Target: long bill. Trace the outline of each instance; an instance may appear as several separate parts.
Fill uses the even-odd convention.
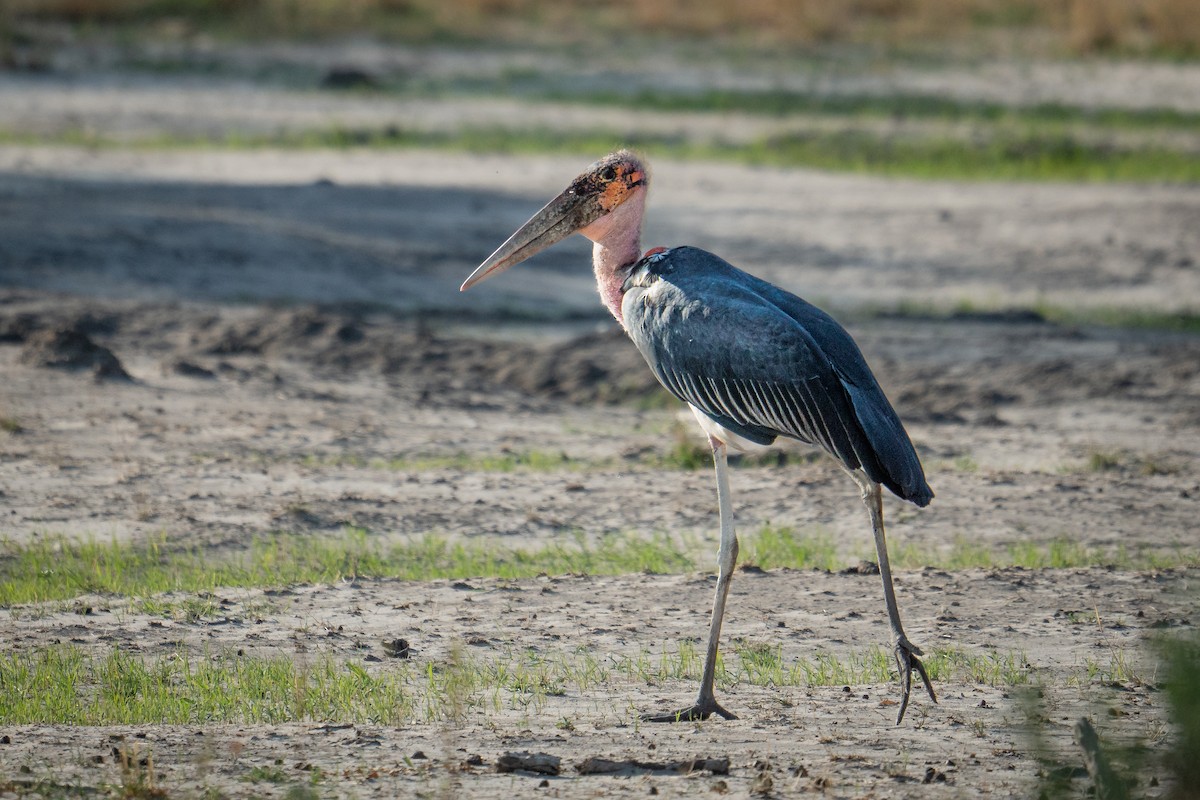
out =
[[[460,287],[460,291],[464,291],[474,285],[519,263],[544,250],[594,221],[604,213],[598,198],[594,195],[579,195],[573,185],[552,200],[514,233],[473,272]]]

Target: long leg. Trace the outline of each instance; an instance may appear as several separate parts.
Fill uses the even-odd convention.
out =
[[[895,642],[894,654],[900,675],[902,695],[897,721],[898,726],[902,721],[910,699],[912,674],[915,668],[934,703],[938,701],[924,665],[918,657],[924,653],[909,641],[903,629],[895,596],[884,528],[881,486],[855,470],[851,475],[860,486],[863,500],[870,516],[884,593],[884,597]]]
[[[718,555],[718,578],[713,607],[703,674],[696,702],[689,708],[661,715],[643,715],[642,720],[653,722],[673,722],[687,720],[704,720],[714,713],[726,719],[736,719],[735,715],[722,708],[715,700],[714,685],[718,646],[726,601],[739,547],[735,532],[728,481],[727,448],[724,442],[710,436],[709,440],[712,450],[716,474],[720,523],[720,543]]]

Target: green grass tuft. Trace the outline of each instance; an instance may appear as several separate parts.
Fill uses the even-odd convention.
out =
[[[1041,302],[1026,307],[980,304],[968,297],[959,300],[940,304],[906,301],[887,307],[868,307],[859,312],[865,316],[894,317],[939,321],[964,319],[1007,320],[1029,323],[1050,323],[1067,326],[1093,326],[1134,330],[1166,331],[1189,334],[1200,334],[1200,314],[1186,311],[1170,311],[1133,307],[1097,307],[1075,308]]]
[[[955,570],[978,568],[1072,569],[1102,566],[1131,570],[1200,566],[1200,550],[1180,547],[1166,552],[1122,545],[1115,548],[1090,547],[1065,536],[1046,542],[1018,541],[998,548],[960,537],[948,548],[935,549],[909,544],[891,544],[891,559],[893,566],[911,569],[927,567]]]
[[[747,537],[741,548],[741,559],[743,564],[756,566],[765,569],[772,569],[786,567],[796,569],[815,569],[831,570],[837,568],[838,562],[835,542],[831,536],[821,530],[811,534],[799,534],[792,529],[769,526],[762,527],[754,536]]]
[[[350,528],[343,536],[323,538],[277,534],[255,538],[246,551],[218,557],[198,549],[171,549],[162,538],[140,543],[46,540],[26,545],[7,544],[0,559],[0,607],[57,600],[91,594],[146,598],[170,592],[207,592],[220,587],[268,587],[333,582],[353,577],[382,577],[415,580],[474,577],[523,578],[545,573],[611,574],[645,572],[676,573],[696,568],[690,553],[697,549],[662,537],[609,536],[591,544],[580,537],[569,543],[556,543],[532,549],[512,548],[490,542],[467,541],[453,542],[432,536],[390,545],[370,539],[364,531]],[[211,614],[204,601],[162,606],[160,612],[198,618]]]
[[[1076,309],[1039,303],[1033,310],[1047,321],[1063,325],[1094,326],[1140,330],[1170,331],[1180,333],[1200,334],[1200,313],[1181,311],[1164,311],[1147,308],[1105,307]]]
[[[300,719],[333,719],[390,724],[406,719],[413,714],[412,693],[400,674],[385,672],[373,677],[357,666],[323,658],[310,665],[298,664],[292,656],[258,658],[223,655],[192,660],[184,651],[165,658],[150,660],[117,649],[102,657],[90,656],[71,645],[0,654],[0,682],[7,688],[5,700],[0,703],[0,720],[10,723],[94,725],[236,721],[248,723],[275,723]]]
[[[323,654],[307,662],[291,656],[236,655],[232,652],[191,654],[183,650],[155,659],[118,650],[95,656],[71,644],[0,654],[0,724],[273,724],[301,721],[394,725],[416,722],[461,720],[472,714],[489,714],[509,707],[540,714],[552,698],[635,685],[695,682],[702,670],[702,655],[696,643],[685,639],[657,653],[599,654],[581,647],[574,652],[504,651],[475,658],[456,652],[444,661],[398,662],[371,668]],[[725,689],[741,684],[782,687],[889,685],[897,678],[891,653],[879,647],[843,653],[824,652],[785,661],[779,644],[738,642],[718,662],[717,681]],[[959,650],[932,651],[925,662],[932,679],[1008,686],[1027,682],[1024,655],[988,653],[972,657]],[[271,773],[264,772],[248,779],[272,783]]]
[[[766,137],[743,143],[720,141],[702,142],[655,134],[630,135],[613,131],[584,133],[545,129],[467,128],[452,132],[426,132],[389,126],[375,129],[328,128],[263,135],[232,134],[219,138],[160,136],[136,140],[110,138],[85,131],[64,131],[51,138],[0,132],[0,143],[43,145],[49,143],[91,147],[190,148],[426,148],[483,153],[571,154],[584,158],[623,147],[634,147],[653,157],[726,161],[777,167],[797,167],[917,178],[921,179],[1200,182],[1200,161],[1194,153],[1153,145],[1123,147],[1066,132],[1034,130],[1002,130],[971,138],[942,135],[898,135],[868,130],[817,130]]]
[[[777,117],[800,115],[846,119],[931,120],[958,123],[1060,126],[1070,124],[1096,126],[1112,129],[1174,129],[1191,131],[1200,126],[1200,113],[1164,107],[1139,108],[1093,108],[1062,103],[1043,103],[1025,106],[1006,105],[985,101],[960,99],[948,96],[898,92],[883,94],[837,94],[776,89],[772,90],[713,89],[700,92],[672,92],[644,89],[632,93],[606,91],[584,92],[564,92],[548,91],[537,95],[538,99],[581,104],[643,109],[664,112],[710,112],[741,113]]]
[[[591,542],[582,536],[528,548],[515,548],[489,540],[450,541],[433,535],[391,544],[369,537],[364,530],[348,529],[342,536],[316,537],[280,533],[258,537],[243,551],[218,555],[195,548],[170,548],[163,537],[140,543],[84,541],[50,538],[23,545],[8,543],[0,549],[0,607],[60,601],[91,594],[134,598],[139,611],[186,620],[196,620],[229,613],[204,594],[220,588],[269,588],[300,584],[329,583],[355,577],[419,580],[481,578],[521,579],[544,574],[584,574],[675,573],[711,569],[711,543],[660,535],[645,537],[615,534]],[[1112,566],[1128,570],[1200,565],[1200,555],[1193,547],[1167,551],[1091,548],[1064,538],[1045,543],[1016,543],[999,550],[962,538],[947,549],[892,544],[892,562],[899,568],[932,567],[958,569],[1018,566],[1031,569]],[[765,568],[837,569],[838,545],[828,533],[767,525],[742,537],[743,563]],[[168,593],[186,593],[196,597],[171,597]]]

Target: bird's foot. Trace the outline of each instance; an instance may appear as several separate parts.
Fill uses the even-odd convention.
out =
[[[894,653],[900,676],[902,695],[896,724],[900,725],[903,719],[909,703],[912,683],[912,675],[914,668],[922,680],[931,699],[934,703],[938,701],[925,667],[918,656],[923,655],[921,649],[911,643],[901,635],[895,647]]]
[[[738,719],[736,715],[726,710],[717,703],[713,697],[706,699],[698,699],[696,703],[688,708],[664,714],[644,714],[639,718],[645,722],[671,723],[685,721],[702,721],[714,714],[728,720]]]

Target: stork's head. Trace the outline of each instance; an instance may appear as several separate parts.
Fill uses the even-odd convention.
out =
[[[622,220],[616,209],[636,198],[641,200],[648,183],[648,172],[639,158],[629,151],[623,150],[611,154],[593,164],[519,229],[480,265],[461,286],[461,291],[528,258],[577,231],[595,242],[605,238],[617,223],[640,225],[640,210],[632,221]]]

